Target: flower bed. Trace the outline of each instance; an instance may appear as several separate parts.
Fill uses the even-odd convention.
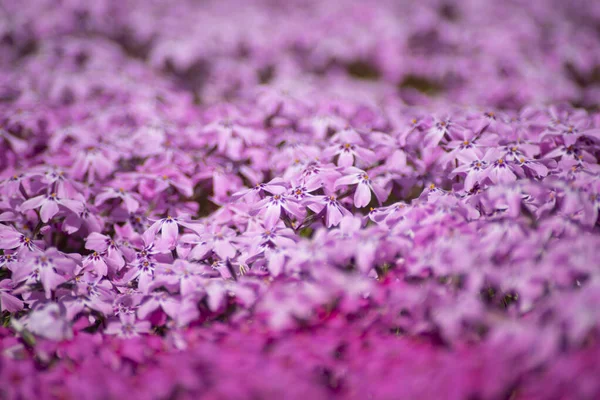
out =
[[[600,40],[596,30],[600,7],[594,2],[449,3],[433,0],[417,4],[296,1],[149,2],[145,1],[56,2],[39,0],[4,5],[0,34],[0,250],[0,398],[138,398],[277,399],[282,398],[431,399],[592,399],[600,396],[600,259],[599,255],[600,158]]]

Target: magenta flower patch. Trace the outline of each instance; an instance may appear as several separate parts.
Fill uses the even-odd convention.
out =
[[[3,1],[0,20],[0,399],[84,399],[600,399],[600,38],[598,34],[600,3],[586,0],[537,2],[293,0],[289,1],[62,1]]]

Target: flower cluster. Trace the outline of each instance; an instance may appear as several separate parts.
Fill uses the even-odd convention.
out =
[[[36,0],[16,8],[6,3],[0,81],[0,309],[2,319],[0,373],[0,397],[122,398],[128,392],[140,398],[395,398],[528,398],[593,398],[599,395],[600,272],[597,249],[600,245],[600,114],[590,107],[599,102],[594,67],[599,64],[600,43],[590,21],[599,11],[595,3],[580,2],[588,14],[561,2],[550,8],[537,3],[482,5],[474,1],[453,5],[433,0],[404,7],[391,0],[372,7],[352,2],[293,1],[283,6],[257,0],[237,9],[237,2],[181,2],[177,8],[156,2],[71,2],[53,10],[49,1]],[[571,42],[566,34],[577,28],[579,41]]]
[[[549,100],[571,101],[587,105],[597,104],[600,39],[597,33],[600,6],[591,0],[517,0],[509,2],[429,0],[416,2],[379,0],[376,6],[355,0],[318,1],[314,0],[290,0],[278,3],[271,0],[211,1],[178,0],[175,7],[171,2],[135,0],[62,1],[59,8],[54,0],[37,0],[24,3],[6,2],[1,17],[3,45],[11,50],[3,59],[12,63],[35,51],[46,51],[44,62],[56,67],[64,56],[74,57],[74,63],[61,72],[32,63],[28,68],[41,71],[51,98],[61,100],[85,97],[97,87],[82,69],[94,69],[95,79],[102,79],[102,86],[116,89],[128,83],[123,73],[125,68],[135,75],[143,74],[138,65],[123,66],[123,53],[173,77],[178,85],[194,92],[198,99],[209,102],[246,96],[258,85],[267,84],[287,90],[303,90],[307,82],[317,80],[319,87],[339,84],[341,90],[347,89],[343,77],[347,75],[385,82],[375,90],[389,95],[391,86],[399,87],[403,100],[412,103],[431,103],[427,96],[443,94],[455,102],[512,108]],[[11,86],[22,79],[20,69],[0,78]],[[55,44],[66,48],[57,56],[52,49]],[[12,97],[19,91],[13,87],[5,95]],[[118,77],[110,73],[117,63]]]

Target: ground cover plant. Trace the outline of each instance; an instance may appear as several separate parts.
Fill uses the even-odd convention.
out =
[[[141,1],[3,0],[0,7],[0,399],[122,399],[600,399],[600,112],[600,2],[580,0],[489,1],[303,0]]]

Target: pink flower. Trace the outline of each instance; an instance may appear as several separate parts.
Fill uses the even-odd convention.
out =
[[[444,137],[452,132],[455,133],[453,136],[459,136],[454,131],[459,131],[463,129],[462,127],[453,121],[448,117],[444,117],[442,118],[437,118],[433,121],[433,125],[429,128],[424,138],[424,143],[425,147],[430,147],[437,146]]]
[[[92,275],[88,273],[84,273],[82,277],[76,281],[76,289],[72,296],[61,298],[61,302],[64,304],[67,311],[67,318],[72,319],[78,314],[86,309],[97,311],[105,316],[110,316],[113,312],[112,303],[115,297],[113,290],[113,286],[109,280],[101,279],[96,275]]]
[[[264,217],[264,225],[269,228],[275,226],[279,220],[283,212],[286,212],[288,217],[295,217],[300,220],[304,217],[305,213],[304,207],[291,196],[283,194],[276,194],[262,200],[255,205],[256,209],[254,212],[257,213],[261,212]]]
[[[261,199],[265,192],[273,194],[280,194],[284,193],[287,187],[287,183],[283,179],[279,178],[275,178],[267,183],[258,183],[251,188],[243,189],[231,195],[230,198],[232,201],[236,201],[242,198],[247,197],[249,202],[257,202]]]
[[[349,167],[355,164],[355,157],[367,165],[374,163],[377,159],[376,155],[372,150],[365,148],[364,141],[356,131],[352,129],[346,129],[337,133],[332,139],[332,141],[337,143],[326,149],[324,154],[326,157],[333,156],[338,156],[337,165],[341,167]]]
[[[354,167],[349,167],[344,171],[349,175],[339,178],[335,183],[335,187],[357,184],[354,196],[354,203],[356,207],[363,207],[369,204],[371,200],[371,191],[373,191],[380,205],[387,197],[387,195],[383,189],[378,184],[374,183],[367,173],[364,171]]]
[[[130,338],[138,336],[141,334],[146,334],[151,332],[151,323],[148,321],[137,321],[135,315],[122,313],[123,314],[119,314],[119,321],[110,322],[104,332],[108,335],[116,335],[123,338]]]
[[[14,287],[13,281],[9,279],[5,279],[0,281],[0,311],[4,312],[5,311],[12,313],[22,310],[24,305],[23,301],[14,296],[10,293]]]
[[[22,186],[21,186],[23,181],[27,180],[29,174],[19,173],[13,173],[9,178],[3,181],[1,186],[3,186],[3,191],[7,196],[12,197],[16,196],[21,194]]]
[[[60,212],[60,205],[72,212],[78,214],[82,212],[84,207],[82,203],[76,200],[64,199],[58,198],[57,193],[52,193],[48,195],[40,195],[27,200],[20,206],[20,211],[24,212],[33,209],[40,208],[40,217],[42,222],[46,223]]]
[[[575,144],[580,137],[586,137],[591,139],[600,140],[600,128],[591,126],[589,117],[584,110],[578,110],[572,113],[566,112],[560,112],[551,106],[550,113],[553,121],[546,131],[544,131],[540,137],[541,142],[547,137],[561,137],[565,146],[571,146]]]
[[[228,258],[233,258],[236,254],[236,247],[234,242],[236,235],[232,229],[225,227],[220,227],[216,224],[211,224],[204,232],[199,235],[197,240],[190,241],[189,243],[196,244],[187,257],[190,259],[201,260],[207,257],[212,250],[219,257],[224,260]]]
[[[325,224],[328,228],[339,224],[343,216],[352,215],[352,213],[340,204],[335,195],[330,195],[326,196],[315,196],[304,201],[307,206],[315,211],[319,215],[323,214],[325,218]]]
[[[245,143],[257,143],[265,135],[255,129],[241,124],[229,118],[226,118],[221,120],[212,122],[204,127],[204,131],[208,133],[216,133],[218,146],[218,151],[226,154],[234,159],[238,159],[241,154],[241,149]]]
[[[101,258],[106,260],[106,264],[116,271],[120,270],[125,264],[125,262],[123,254],[116,242],[108,236],[96,232],[92,232],[85,240],[85,249],[94,250],[104,256]]]
[[[160,166],[153,168],[158,171],[155,173],[130,173],[122,176],[122,177],[141,181],[139,185],[139,192],[143,198],[151,198],[158,194],[165,192],[168,188],[174,188],[186,197],[191,197],[193,194],[193,184],[189,177],[188,177],[179,170],[175,168],[167,166]]]
[[[26,322],[27,329],[32,333],[41,337],[57,341],[71,339],[73,336],[71,325],[71,321],[67,319],[65,307],[59,304],[50,302],[35,307],[27,317]]]
[[[33,252],[25,254],[23,260],[19,260],[18,265],[14,266],[12,278],[14,282],[25,282],[29,284],[41,282],[45,292],[46,298],[50,298],[52,292],[61,284],[74,275],[79,263],[75,256],[67,255],[60,252],[53,247],[42,252]]]
[[[500,150],[496,149],[489,149],[481,160],[490,166],[486,169],[485,176],[488,178],[495,184],[500,183],[505,183],[514,182],[517,178],[512,169],[511,163],[507,162],[505,158],[505,154]]]
[[[12,227],[3,225],[0,225],[0,249],[14,249],[18,252],[20,249],[24,248],[30,251],[38,248],[31,239],[27,237]]]
[[[106,188],[100,193],[95,197],[95,205],[97,206],[101,205],[107,201],[107,200],[117,198],[122,200],[125,205],[126,209],[129,213],[134,213],[138,210],[139,206],[139,201],[135,197],[135,196],[122,188],[117,189],[111,188]]]
[[[98,252],[94,252],[87,256],[83,261],[83,266],[84,270],[91,271],[101,277],[106,276],[108,272],[108,268],[106,263],[102,256]]]
[[[184,217],[176,217],[168,216],[166,217],[155,221],[143,234],[144,243],[148,244],[153,243],[156,235],[159,231],[161,234],[161,245],[163,245],[170,249],[174,248],[177,244],[179,235],[179,225],[192,230],[195,231],[199,229],[199,225],[182,220]]]
[[[457,154],[457,158],[462,164],[452,171],[453,174],[462,174],[467,173],[464,182],[464,190],[468,192],[472,190],[475,184],[479,182],[482,183],[486,176],[487,162],[476,157],[474,153],[464,152],[466,153]]]
[[[176,319],[179,313],[180,302],[174,298],[174,296],[165,291],[155,291],[149,294],[139,307],[137,311],[138,318],[144,319],[152,312],[160,308],[171,318]]]
[[[548,167],[543,163],[537,160],[533,159],[529,159],[524,156],[522,156],[513,162],[513,168],[515,173],[520,177],[530,176],[534,177],[538,177],[542,178],[547,176],[549,172]]]
[[[292,186],[289,192],[290,195],[298,201],[300,201],[308,197],[312,197],[312,193],[324,185],[314,176],[307,179],[303,179],[299,181],[292,179]]]
[[[156,262],[151,259],[147,258],[139,258],[134,264],[130,266],[128,271],[124,275],[122,280],[127,283],[137,279],[138,286],[139,290],[143,293],[147,293],[153,281],[155,269],[156,269]]]
[[[177,259],[171,264],[159,264],[156,269],[155,279],[155,283],[158,284],[174,285],[178,287],[179,293],[184,297],[189,296],[201,289],[203,286],[203,272],[199,264],[192,263],[181,259]]]
[[[72,169],[73,176],[80,179],[87,175],[88,181],[94,181],[96,178],[103,179],[110,175],[114,168],[114,159],[117,155],[116,151],[112,150],[105,146],[96,146],[92,145],[87,147],[82,151],[78,152],[73,164]]]

